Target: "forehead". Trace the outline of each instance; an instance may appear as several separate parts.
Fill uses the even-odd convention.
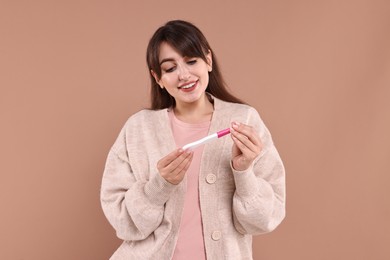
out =
[[[159,49],[159,59],[160,63],[163,59],[171,58],[174,59],[179,59],[184,57],[175,49],[172,46],[165,42],[162,42]]]

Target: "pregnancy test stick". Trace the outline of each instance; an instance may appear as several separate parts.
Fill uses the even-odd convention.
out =
[[[229,128],[219,131],[218,132],[207,136],[194,142],[187,144],[182,147],[183,150],[190,149],[188,150],[193,150],[197,147],[204,144],[209,142],[215,139],[217,139],[226,135],[230,133],[230,128]]]

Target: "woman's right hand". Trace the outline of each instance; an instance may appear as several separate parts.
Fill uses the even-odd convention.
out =
[[[185,151],[180,148],[175,150],[158,161],[157,168],[161,176],[167,181],[172,184],[176,185],[180,183],[183,179],[185,174],[191,163],[193,156],[193,152],[189,151]]]

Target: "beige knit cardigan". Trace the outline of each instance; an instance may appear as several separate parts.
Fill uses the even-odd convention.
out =
[[[176,148],[166,108],[158,111],[142,110],[129,118],[109,152],[103,176],[101,190],[101,202],[104,213],[117,235],[123,242],[110,259],[149,259],[168,260],[172,257],[177,239],[186,188],[186,178],[178,185],[172,185],[160,176],[156,167],[158,161]],[[214,111],[211,122],[209,133],[213,133],[230,126],[232,121],[238,121],[252,126],[257,130],[264,145],[262,152],[248,170],[239,173],[231,167],[231,153],[233,142],[229,136],[214,141],[205,145],[202,157],[199,178],[199,198],[201,209],[205,247],[207,259],[252,259],[252,235],[270,232],[278,226],[285,216],[285,169],[268,130],[255,109],[247,105],[230,103],[214,98]]]

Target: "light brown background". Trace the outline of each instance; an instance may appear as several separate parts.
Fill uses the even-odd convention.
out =
[[[390,2],[386,0],[314,1],[182,1],[3,1],[0,5],[0,118],[1,122],[0,147],[0,259],[65,259],[107,259],[120,243],[102,213],[99,200],[100,181],[107,153],[123,124],[129,115],[148,105],[148,76],[144,58],[147,43],[154,30],[168,20],[177,18],[189,20],[202,29],[218,56],[231,91],[258,109],[272,133],[287,170],[287,218],[275,232],[254,238],[254,259],[280,260],[323,259],[389,259],[390,225],[389,181],[390,165]]]

